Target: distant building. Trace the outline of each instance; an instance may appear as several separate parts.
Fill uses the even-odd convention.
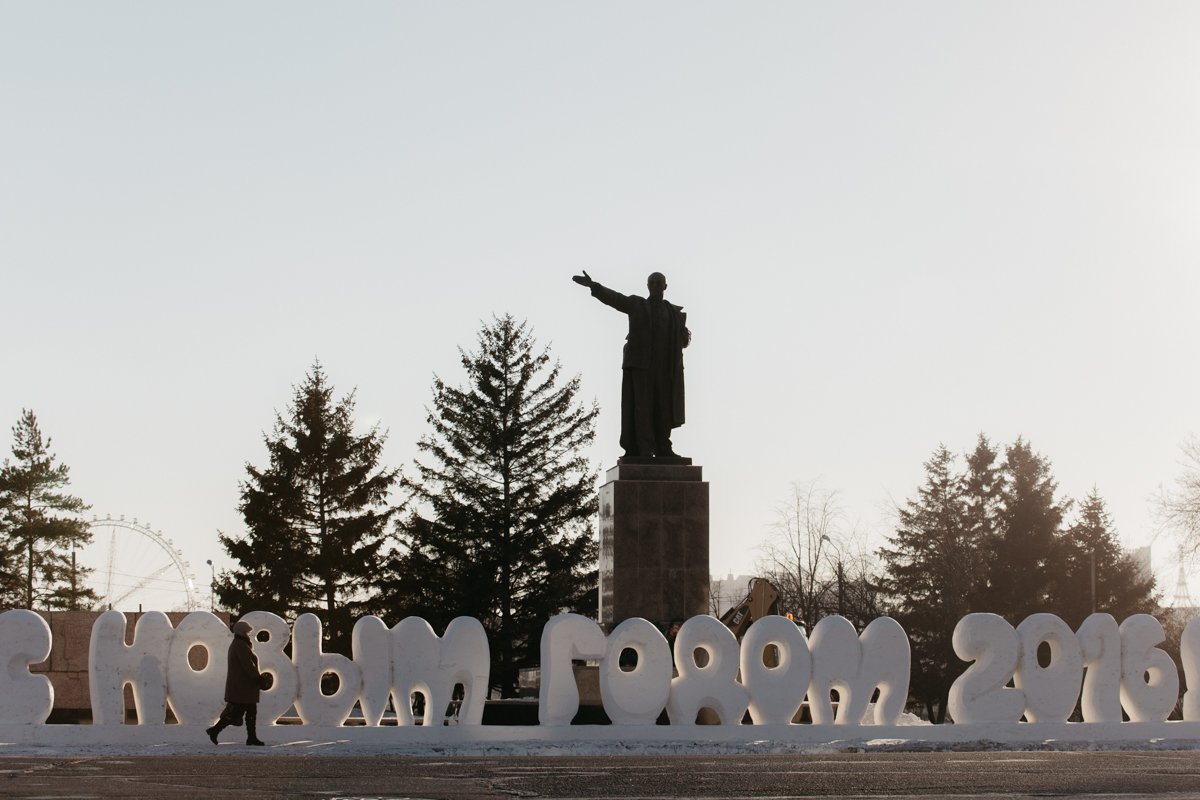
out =
[[[1126,551],[1128,556],[1137,567],[1139,571],[1139,576],[1143,579],[1154,579],[1154,574],[1151,559],[1151,547],[1149,545],[1132,549]]]
[[[735,576],[731,573],[724,578],[710,576],[710,613],[718,617],[722,616],[726,611],[740,603],[747,595],[750,582],[754,576],[746,575]]]

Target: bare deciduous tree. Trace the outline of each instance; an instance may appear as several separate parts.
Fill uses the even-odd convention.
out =
[[[1182,464],[1183,471],[1177,476],[1173,490],[1161,490],[1158,501],[1160,522],[1163,528],[1177,533],[1181,550],[1185,554],[1200,555],[1200,437],[1193,435],[1180,446],[1184,456]]]
[[[780,610],[794,614],[797,619],[809,627],[828,614],[839,613],[860,625],[879,614],[877,584],[870,577],[872,559],[853,527],[848,524],[838,501],[836,491],[825,491],[816,482],[792,484],[790,498],[776,507],[777,517],[770,535],[760,547],[762,555],[758,563],[759,574],[772,582],[780,592]]]

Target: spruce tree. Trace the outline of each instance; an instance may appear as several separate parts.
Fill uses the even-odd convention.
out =
[[[944,446],[939,446],[925,464],[926,478],[917,495],[898,510],[898,526],[889,540],[891,547],[880,550],[888,571],[884,584],[894,604],[893,615],[907,631],[912,649],[913,666],[909,696],[924,705],[930,721],[944,722],[948,693],[953,682],[965,666],[952,651],[951,636],[959,618],[976,609],[970,606],[985,576],[980,557],[977,528],[971,525],[967,486],[969,481],[954,472],[954,455]]]
[[[1092,611],[1112,614],[1119,622],[1134,614],[1153,612],[1157,606],[1153,576],[1145,573],[1120,546],[1114,524],[1102,498],[1094,487],[1080,506],[1076,519],[1063,535],[1060,542],[1059,577],[1054,586],[1053,608],[1071,627],[1076,629]]]
[[[898,620],[909,635],[914,659],[910,693],[936,723],[944,720],[948,690],[966,666],[954,653],[950,641],[957,622],[969,612],[994,612],[1016,625],[1035,612],[1055,613],[1075,629],[1091,611],[1091,566],[1094,553],[1096,568],[1096,610],[1110,613],[1119,621],[1132,614],[1152,611],[1156,604],[1152,582],[1121,549],[1103,501],[1094,490],[1083,504],[1073,525],[1064,529],[1064,520],[1073,503],[1059,498],[1049,462],[1021,438],[1005,449],[1003,462],[985,436],[980,435],[962,473],[954,472],[952,454],[942,445],[925,465],[927,479],[915,498],[898,510],[898,525],[888,547],[880,551],[888,567],[885,583]]]
[[[266,610],[289,618],[308,611],[322,617],[332,650],[346,651],[353,618],[370,606],[372,588],[380,574],[389,524],[396,510],[387,501],[399,474],[379,464],[386,435],[375,426],[361,436],[354,433],[355,392],[335,402],[334,391],[318,361],[295,390],[286,416],[277,413],[273,433],[264,436],[269,459],[265,469],[246,464],[247,478],[241,485],[240,509],[248,529],[245,537],[219,536],[223,547],[241,566],[221,576],[217,590],[222,605],[235,611]]]
[[[993,549],[997,533],[1003,477],[1003,466],[998,460],[1000,455],[984,434],[980,433],[977,438],[975,448],[965,455],[966,470],[962,477],[965,533],[974,546],[974,569],[978,578],[973,585],[969,602],[975,607],[987,610],[987,601],[991,578],[987,565],[986,554]]]
[[[551,361],[549,348],[539,349],[526,324],[507,315],[481,327],[475,352],[460,351],[467,384],[457,388],[435,376],[432,407],[427,415],[432,431],[420,440],[415,478],[403,482],[413,505],[396,530],[403,547],[393,561],[386,602],[396,614],[421,615],[438,629],[460,614],[478,618],[488,632],[493,661],[492,682],[506,698],[515,694],[519,667],[538,663],[541,630],[548,617],[564,609],[596,613],[595,472],[584,453],[592,442],[598,407],[576,403],[580,379],[561,380],[561,364]]]
[[[5,560],[1,566],[5,607],[79,610],[92,608],[99,598],[84,583],[88,570],[75,566],[71,551],[91,542],[91,534],[87,523],[78,516],[89,507],[79,498],[64,492],[69,483],[69,468],[64,464],[55,464],[55,455],[50,451],[51,439],[43,437],[33,410],[24,410],[13,430],[12,460],[6,459],[0,473],[0,554]]]
[[[1044,612],[1053,613],[1053,586],[1061,570],[1059,537],[1064,519],[1072,501],[1056,499],[1057,484],[1053,477],[1049,461],[1035,452],[1020,436],[1017,441],[1006,449],[999,494],[1000,500],[994,533],[987,548],[990,559],[987,595],[989,610],[1002,616],[1015,625],[1031,613]]]

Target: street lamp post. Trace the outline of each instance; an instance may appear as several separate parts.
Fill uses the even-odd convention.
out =
[[[838,612],[840,616],[844,616],[844,580],[843,563],[839,552],[837,564],[838,598]]]

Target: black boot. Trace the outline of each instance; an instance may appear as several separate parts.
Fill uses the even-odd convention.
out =
[[[257,738],[256,733],[256,727],[254,722],[247,721],[247,739],[246,744],[249,746],[265,746],[265,743]]]
[[[229,724],[220,719],[216,724],[205,731],[214,745],[218,745],[218,734]]]

